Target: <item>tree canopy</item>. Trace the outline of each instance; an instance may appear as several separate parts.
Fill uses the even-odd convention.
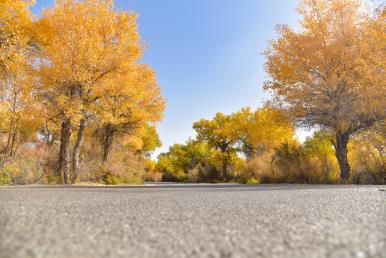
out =
[[[347,159],[347,145],[350,136],[372,126],[377,122],[385,119],[385,76],[386,54],[384,42],[386,38],[385,21],[385,13],[382,8],[373,14],[365,10],[363,1],[355,0],[303,0],[298,11],[303,17],[300,30],[296,31],[285,25],[277,26],[278,39],[272,41],[265,53],[266,59],[266,70],[270,78],[265,84],[265,89],[270,90],[274,95],[274,102],[281,105],[289,110],[293,118],[301,125],[309,127],[320,127],[332,130],[336,135],[335,145],[337,157],[341,168],[341,176],[343,180],[348,180],[350,169]]]

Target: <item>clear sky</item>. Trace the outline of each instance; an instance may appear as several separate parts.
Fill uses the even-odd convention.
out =
[[[139,28],[141,36],[147,47],[143,62],[150,64],[157,72],[158,81],[162,88],[163,95],[167,100],[167,108],[164,119],[158,129],[163,145],[160,151],[165,151],[171,144],[183,142],[193,135],[192,123],[202,118],[210,118],[217,112],[231,113],[247,106],[256,107],[260,105],[262,100],[269,98],[262,88],[263,81],[267,78],[263,68],[264,58],[262,54],[269,40],[275,38],[276,34],[274,28],[276,24],[288,24],[295,27],[299,18],[296,12],[297,0],[116,0],[116,7],[125,10],[135,10],[139,15]],[[32,11],[38,14],[42,8],[52,5],[53,0],[38,0]]]

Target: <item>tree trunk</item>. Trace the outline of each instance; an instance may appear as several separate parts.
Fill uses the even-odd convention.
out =
[[[105,126],[104,131],[102,147],[103,147],[103,155],[102,160],[103,162],[107,162],[110,151],[114,140],[115,132],[114,128],[109,124]]]
[[[343,133],[337,132],[336,135],[336,155],[338,162],[339,163],[341,180],[346,181],[349,179],[350,173],[350,168],[347,156],[348,150],[347,152],[347,147],[349,139],[349,134],[347,133]]]
[[[8,155],[9,155],[9,151],[11,143],[12,134],[13,130],[13,118],[11,118],[9,126],[9,129],[8,134],[6,147],[5,147],[2,159],[1,165],[4,166],[5,162],[6,163]]]
[[[78,177],[79,173],[79,168],[80,152],[83,139],[83,135],[85,127],[86,122],[85,119],[81,119],[80,122],[78,130],[77,138],[73,151],[72,173],[72,177],[71,179],[72,183],[75,183]]]
[[[13,130],[13,125],[12,121],[14,120],[12,118],[10,123],[10,124],[9,129],[7,140],[6,150],[5,155],[7,156],[9,153],[9,151],[11,143],[12,136]]]
[[[12,160],[14,159],[14,150],[16,138],[17,130],[17,128],[15,128],[13,133],[12,134],[12,138],[11,142],[10,153],[9,155]]]
[[[227,167],[228,163],[226,158],[224,158],[222,168],[222,174],[223,174],[222,176],[224,181],[226,182],[228,179]]]
[[[225,183],[229,178],[228,171],[228,167],[230,156],[228,152],[223,152],[223,156],[222,171],[222,177]]]
[[[61,140],[59,156],[58,169],[58,174],[63,180],[64,184],[68,184],[69,168],[69,148],[71,133],[71,123],[70,119],[66,118],[62,123],[61,130]]]
[[[222,177],[224,181],[227,181],[228,179],[228,172],[227,170],[228,166],[228,162],[229,156],[228,147],[230,143],[228,142],[224,143],[220,146],[220,148],[221,152],[223,156],[222,165]]]
[[[11,145],[10,150],[10,158],[13,160],[15,156],[15,145],[16,139],[18,132],[18,126],[19,122],[17,119],[15,125],[13,129]]]

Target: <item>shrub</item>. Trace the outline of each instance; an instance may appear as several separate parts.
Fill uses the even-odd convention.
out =
[[[257,156],[253,157],[254,158],[248,160],[245,162],[241,173],[240,173],[238,181],[242,183],[247,183],[251,180],[255,180],[259,182],[260,183],[269,183],[272,178],[272,169],[271,164],[272,158],[272,154],[268,153],[264,154],[266,155]]]
[[[10,185],[12,181],[8,174],[5,172],[0,172],[0,185],[2,186],[6,185]]]
[[[17,160],[13,160],[8,162],[1,168],[1,171],[6,174],[11,178],[12,184],[18,184],[22,185],[27,184],[37,183],[42,176],[41,167],[37,166],[33,157],[28,158],[24,157]]]
[[[383,175],[379,173],[375,173],[366,171],[360,172],[354,171],[352,178],[353,183],[356,184],[383,184],[385,183]]]
[[[123,177],[119,175],[115,175],[110,172],[106,172],[102,177],[102,182],[107,185],[112,185],[131,184],[139,184],[143,183],[143,179],[140,177],[135,176],[129,177]]]
[[[354,184],[385,184],[386,171],[385,152],[384,147],[385,137],[382,133],[374,131],[369,131],[358,135],[353,138],[349,145],[349,160],[353,171],[352,175],[352,179]]]
[[[315,145],[312,152],[307,142],[303,145],[295,143],[287,143],[278,148],[274,156],[272,161],[274,173],[272,180],[279,183],[285,182],[288,183],[331,183],[337,181],[338,168],[333,152],[331,152],[320,154],[320,147]],[[323,143],[322,141],[318,141],[318,143]]]
[[[260,180],[255,178],[251,178],[247,180],[246,184],[260,184]]]
[[[145,174],[144,166],[144,162],[141,157],[133,155],[130,159],[123,162],[121,161],[114,161],[114,159],[110,160],[104,164],[100,164],[98,167],[98,171],[94,171],[95,174],[98,174],[99,179],[98,181],[107,185],[132,184],[140,184],[144,182]]]

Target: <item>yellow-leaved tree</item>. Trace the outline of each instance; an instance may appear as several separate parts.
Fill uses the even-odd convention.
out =
[[[14,0],[0,0],[0,92],[0,126],[2,131],[7,134],[5,145],[1,150],[2,157],[1,164],[4,164],[8,158],[14,158],[17,149],[22,140],[33,137],[36,131],[38,120],[31,113],[31,108],[36,105],[32,93],[32,83],[33,83],[30,64],[32,61],[36,48],[32,26],[32,19],[29,8],[33,3],[33,1]]]
[[[137,65],[131,67],[124,73],[114,78],[108,82],[101,88],[99,93],[100,97],[100,101],[95,107],[96,121],[99,126],[97,130],[101,138],[102,148],[103,153],[102,158],[103,162],[107,161],[111,147],[115,138],[126,134],[135,135],[139,138],[145,133],[145,135],[150,124],[154,125],[162,119],[162,114],[165,108],[165,101],[161,95],[160,88],[157,84],[154,71],[148,65]]]
[[[281,104],[288,109],[297,122],[304,126],[326,128],[332,131],[335,135],[334,145],[336,150],[336,155],[341,171],[341,178],[344,182],[350,178],[350,168],[347,156],[347,146],[350,136],[368,128],[385,119],[386,101],[385,95],[386,77],[385,71],[386,59],[386,34],[385,9],[379,9],[370,13],[362,0],[302,0],[298,10],[303,18],[300,29],[296,31],[285,25],[277,27],[278,39],[272,41],[265,53],[266,59],[266,70],[270,78],[265,84],[265,89],[270,90],[274,95],[276,103]]]
[[[125,84],[123,78],[138,78],[138,60],[142,57],[143,48],[140,44],[136,21],[136,14],[129,12],[120,12],[116,11],[112,0],[90,0],[86,1],[68,0],[60,0],[51,8],[44,11],[42,19],[38,23],[39,39],[44,57],[39,62],[39,69],[41,81],[40,90],[42,101],[46,107],[46,113],[61,121],[60,145],[58,171],[63,178],[64,183],[69,183],[69,148],[72,131],[77,131],[73,152],[72,163],[73,181],[77,179],[79,159],[85,127],[94,119],[112,117],[111,109],[121,108],[122,102],[114,102],[114,97],[123,94],[131,94],[137,91],[134,99],[126,98],[126,102],[146,102],[148,88],[141,85]],[[107,110],[99,106],[106,107],[107,101],[111,101]],[[104,116],[105,111],[110,114]],[[162,107],[158,113],[162,113]]]
[[[245,108],[240,111],[233,114],[234,123],[237,131],[237,136],[240,145],[240,149],[245,155],[249,159],[262,155],[288,141],[293,141],[295,131],[293,125],[285,114],[283,110],[273,108],[273,107],[266,106],[253,111],[249,108]]]
[[[20,65],[26,63],[26,54],[32,39],[31,29],[32,19],[29,8],[33,3],[35,1],[13,0],[0,0],[0,75],[4,76],[10,73],[12,74]]]
[[[228,168],[231,164],[233,160],[237,159],[237,151],[236,144],[238,140],[237,127],[235,123],[232,115],[226,115],[222,113],[218,112],[211,120],[203,119],[198,121],[193,124],[193,128],[196,132],[197,136],[197,140],[200,142],[206,142],[211,147],[221,152],[221,157],[220,157],[222,165],[221,171],[223,180],[228,180],[229,174]]]

